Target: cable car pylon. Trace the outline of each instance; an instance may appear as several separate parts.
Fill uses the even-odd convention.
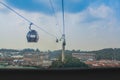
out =
[[[63,31],[62,40],[63,38],[62,47],[62,51],[61,60],[64,64],[65,58],[65,48],[66,44],[65,33],[65,25],[64,12],[64,0],[62,0],[62,11],[63,15],[62,13],[63,17]]]

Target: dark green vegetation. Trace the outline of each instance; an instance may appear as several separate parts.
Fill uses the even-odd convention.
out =
[[[115,59],[116,60],[120,60],[120,48],[116,48],[112,49],[113,48],[109,48],[100,50],[96,51],[92,51],[88,53],[92,53],[96,54],[96,58],[97,60],[104,59],[111,60]]]
[[[71,69],[76,68],[89,68],[89,66],[82,62],[80,62],[80,60],[71,56],[72,55],[65,55],[65,62],[63,62],[65,63],[61,62],[61,57],[59,57],[59,60],[53,62],[51,68],[73,68]]]

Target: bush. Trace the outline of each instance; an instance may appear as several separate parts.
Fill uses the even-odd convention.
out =
[[[58,61],[54,61],[52,64],[51,68],[89,68],[89,66],[82,62],[80,62],[80,60],[71,56],[72,55],[66,55],[64,64],[63,61],[62,63],[60,58]]]

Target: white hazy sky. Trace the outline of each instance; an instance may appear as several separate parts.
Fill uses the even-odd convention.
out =
[[[81,7],[82,10],[71,8],[72,10],[67,9],[68,6],[69,8],[68,4],[72,4],[70,3],[68,1],[66,8],[68,11],[65,12],[65,16],[66,34],[66,43],[67,41],[66,49],[72,49],[91,50],[96,50],[106,48],[120,48],[120,35],[119,37],[120,31],[120,16],[118,15],[120,12],[118,10],[120,7],[118,4],[119,3],[120,5],[120,1],[113,3],[114,0],[109,0],[108,3],[110,4],[105,3],[104,0],[101,0],[101,2],[97,1],[98,0],[92,2],[92,0],[91,1],[84,9],[83,6],[79,6],[79,4],[82,4],[82,0],[81,1],[77,0],[70,0],[70,2],[74,1],[73,5],[74,4],[75,6],[77,3],[77,7]],[[40,38],[38,43],[27,43],[26,36],[26,35],[29,30],[29,23],[24,20],[12,12],[2,5],[0,3],[0,48],[18,49],[29,48],[38,48],[41,50],[52,50],[61,49],[61,42],[57,44],[55,41],[56,41],[56,38],[50,36],[45,33],[38,28],[37,29],[34,25],[33,27],[37,32],[38,30],[39,36]],[[2,1],[7,4],[15,10],[44,29],[52,34],[57,35],[60,39],[61,35],[59,30],[62,30],[62,16],[61,11],[59,11],[55,13],[57,17],[59,25],[60,26],[56,26],[56,20],[54,16],[50,15],[51,13],[47,14],[49,13],[40,11],[32,11],[34,10],[29,11],[28,12],[26,6],[22,7],[20,7],[24,5],[25,4],[16,6],[14,2],[16,0],[7,0],[3,1],[3,0]],[[49,0],[42,1],[40,0],[40,4],[45,4],[43,5],[48,6],[48,2]],[[55,9],[59,9],[60,8],[55,5],[57,5],[57,2],[53,1],[54,6],[56,6]],[[27,0],[25,1],[27,2],[28,0]],[[33,1],[31,0],[29,0],[29,1]],[[17,0],[16,3],[17,5]],[[36,1],[38,0],[34,0]],[[87,1],[89,0],[85,0]]]

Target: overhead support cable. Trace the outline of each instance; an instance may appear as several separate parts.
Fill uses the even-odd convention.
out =
[[[63,22],[63,35],[65,35],[65,22],[64,11],[64,1],[62,0],[62,10]]]
[[[52,0],[49,0],[51,7],[51,8],[53,12],[53,14],[56,20],[56,25],[58,28],[61,35],[62,33],[62,32],[60,28],[58,19],[56,13],[55,8],[54,8]]]
[[[31,21],[23,16],[13,9],[6,4],[0,1],[0,5],[1,4],[16,14],[20,17],[24,19],[26,21],[31,24],[32,22],[32,26],[33,25],[38,28],[42,31],[55,38],[57,37],[55,35],[50,33],[42,28]]]
[[[6,4],[0,1],[1,4],[16,14],[25,20],[30,23],[32,23],[32,22],[23,16],[21,15],[10,7]]]

